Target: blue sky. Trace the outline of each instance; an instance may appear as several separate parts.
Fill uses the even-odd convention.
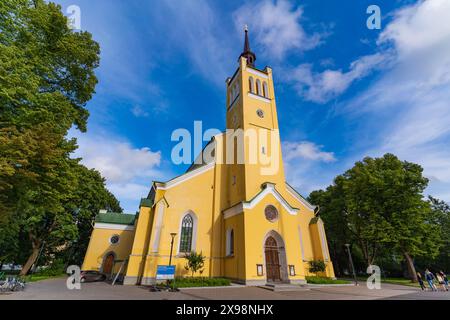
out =
[[[335,176],[343,172],[365,156],[379,156],[390,151],[402,159],[422,164],[431,183],[426,192],[450,202],[450,18],[450,0],[417,1],[405,0],[377,1],[382,13],[382,30],[368,30],[366,9],[373,1],[358,0],[328,1],[306,0],[302,1],[274,0],[252,1],[159,0],[149,1],[71,0],[59,1],[64,11],[73,3],[81,8],[81,29],[91,32],[101,47],[101,64],[97,72],[99,83],[94,97],[87,106],[91,114],[86,135],[73,130],[70,134],[77,137],[80,147],[77,153],[86,165],[102,172],[111,191],[116,195],[126,212],[136,212],[140,198],[146,195],[153,180],[166,180],[185,171],[187,166],[171,164],[170,154],[175,143],[170,140],[172,131],[178,128],[193,130],[194,120],[203,121],[203,129],[214,128],[223,129],[225,124],[225,79],[234,73],[243,44],[243,24],[249,24],[251,47],[257,56],[257,67],[262,68],[269,64],[273,69],[287,180],[306,196],[313,190],[330,185]]]

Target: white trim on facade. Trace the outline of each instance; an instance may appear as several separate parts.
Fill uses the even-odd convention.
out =
[[[325,262],[327,262],[329,261],[328,248],[326,239],[325,234],[324,226],[322,220],[319,219],[318,223],[319,225],[319,229],[320,237],[322,252]]]
[[[281,195],[275,188],[275,185],[271,183],[266,183],[266,188],[262,191],[254,198],[249,202],[243,202],[239,203],[232,207],[227,209],[223,213],[225,219],[229,218],[235,215],[242,213],[244,209],[253,209],[263,198],[269,194],[272,194],[276,199],[286,210],[289,214],[293,215],[297,215],[299,209],[291,206]]]
[[[255,99],[268,103],[272,102],[271,101],[271,100],[265,97],[261,96],[258,95],[250,92],[248,92],[248,96]]]
[[[301,253],[302,261],[306,261],[305,256],[305,254],[303,242],[303,237],[302,233],[301,228],[299,225],[298,228],[300,243]]]
[[[231,217],[239,214],[243,212],[243,206],[242,202],[234,206],[225,210],[223,213],[224,215],[224,219],[227,219]]]
[[[156,210],[156,221],[154,229],[154,236],[152,246],[152,252],[158,252],[159,250],[160,239],[161,235],[161,231],[163,227],[163,221],[165,205],[165,202],[160,202],[157,207]]]
[[[266,195],[271,194],[275,197],[277,201],[281,203],[288,213],[292,215],[296,215],[297,214],[299,210],[297,208],[293,208],[281,195],[275,188],[275,185],[271,183],[266,183],[266,185],[265,189],[249,202],[244,202],[243,204],[243,208],[246,209],[251,209],[255,207]]]
[[[162,190],[167,190],[180,184],[188,180],[204,173],[214,168],[215,162],[212,162],[199,168],[186,173],[176,178],[165,183],[157,182],[155,183],[157,187],[157,189]]]
[[[131,231],[135,229],[133,225],[127,225],[108,223],[100,223],[98,222],[94,224],[94,228],[97,229],[101,229],[120,230]]]
[[[269,79],[268,75],[262,72],[251,68],[250,68],[245,69],[250,73],[254,74],[255,75],[264,79]]]
[[[317,207],[311,204],[298,194],[289,184],[285,183],[286,187],[286,189],[292,196],[298,200],[309,209],[314,212],[314,211],[316,208]]]

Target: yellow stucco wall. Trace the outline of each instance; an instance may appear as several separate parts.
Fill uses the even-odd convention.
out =
[[[82,270],[96,270],[101,271],[104,258],[110,253],[115,254],[115,260],[124,260],[128,258],[133,244],[134,230],[122,230],[104,229],[94,228],[92,232],[89,244],[82,267]],[[119,244],[111,244],[109,240],[113,235],[119,235],[120,239]],[[121,265],[116,263],[115,266],[114,272],[117,272]]]

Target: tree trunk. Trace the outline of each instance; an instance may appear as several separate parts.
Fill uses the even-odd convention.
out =
[[[24,276],[27,275],[32,266],[35,262],[39,254],[40,248],[40,246],[38,245],[33,244],[33,247],[32,252],[25,264],[22,268],[20,274],[20,276]]]
[[[408,270],[408,275],[412,282],[418,282],[417,275],[413,261],[412,257],[406,252],[403,253],[405,258]]]

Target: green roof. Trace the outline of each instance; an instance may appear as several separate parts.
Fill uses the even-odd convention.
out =
[[[153,204],[153,201],[150,199],[146,198],[142,198],[140,202],[140,207],[146,207],[151,208]]]
[[[310,225],[317,224],[317,222],[318,222],[320,218],[317,216],[313,218],[312,218],[309,224]]]
[[[132,214],[128,214],[116,213],[109,212],[107,213],[99,213],[96,218],[94,222],[103,223],[117,224],[126,225],[134,225],[135,219],[136,219],[136,215]]]

